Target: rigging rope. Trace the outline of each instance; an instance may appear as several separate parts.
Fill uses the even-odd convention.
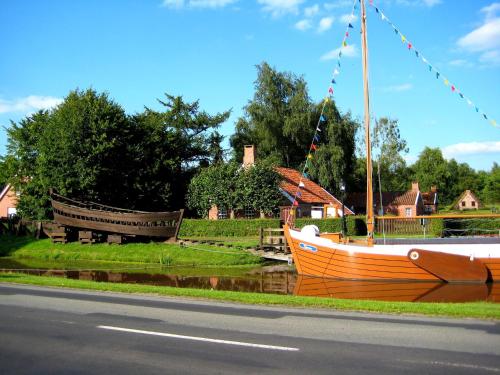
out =
[[[380,15],[380,19],[390,25],[393,29],[396,35],[399,35],[403,44],[407,47],[409,51],[414,51],[415,56],[423,62],[428,68],[430,73],[434,72],[436,76],[436,79],[442,79],[444,85],[450,87],[452,92],[458,94],[460,98],[466,101],[469,106],[474,108],[477,113],[479,114],[493,126],[499,128],[497,122],[486,114],[468,97],[454,84],[432,64],[430,62],[400,30],[382,11],[378,6],[374,5],[374,0],[369,1],[370,6],[374,8],[375,12]]]
[[[336,83],[336,77],[340,75],[341,67],[342,50],[347,47],[347,39],[350,35],[349,30],[354,28],[352,24],[354,21],[354,13],[357,8],[357,2],[360,0],[354,0],[348,24],[343,37],[341,46],[338,50],[337,63],[333,71],[331,80],[326,97],[323,101],[320,114],[312,140],[310,144],[302,172],[300,176],[299,183],[296,188],[292,203],[288,212],[286,220],[286,224],[293,224],[295,214],[294,210],[298,203],[297,199],[301,197],[301,190],[304,186],[303,179],[308,177],[306,171],[309,163],[312,158],[313,152],[317,150],[316,142],[319,142],[319,134],[321,131],[321,125],[327,120],[324,114],[325,108],[328,102],[333,100],[334,86]]]

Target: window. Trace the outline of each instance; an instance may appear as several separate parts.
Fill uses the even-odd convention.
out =
[[[226,219],[228,218],[228,214],[227,209],[223,208],[219,208],[218,211],[218,219]]]
[[[475,201],[472,201],[471,204],[472,207],[475,207],[476,203]]]
[[[316,219],[322,219],[323,217],[323,207],[321,206],[313,206],[311,212],[311,218]]]
[[[410,208],[405,208],[405,216],[407,217],[411,217],[412,215],[412,209]]]
[[[251,207],[245,207],[244,213],[244,217],[247,219],[251,219],[255,218],[255,210]]]
[[[461,202],[462,207],[465,207],[466,206],[466,202],[464,201]]]

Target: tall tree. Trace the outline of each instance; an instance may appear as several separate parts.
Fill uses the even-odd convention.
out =
[[[409,149],[406,141],[401,137],[398,125],[398,121],[393,119],[383,117],[375,121],[372,138],[372,153],[374,160],[374,173],[377,177],[376,182],[377,187],[380,181],[381,187],[375,190],[383,189],[381,191],[401,191],[406,188],[408,181],[404,178],[406,166],[406,163],[403,155],[408,153]]]
[[[312,117],[313,125],[313,129],[317,126],[321,113],[323,107],[323,121],[319,121],[319,127],[317,149],[312,158],[310,164],[311,167],[309,171],[312,178],[316,180],[325,188],[335,194],[339,194],[340,183],[343,182],[348,185],[348,189],[352,188],[352,183],[351,179],[355,165],[355,134],[359,127],[358,123],[352,119],[349,112],[343,116],[340,114],[334,103],[329,101],[325,106],[321,103],[315,106]]]
[[[146,108],[144,112],[134,116],[135,130],[137,139],[131,152],[134,156],[136,173],[133,182],[136,192],[136,207],[146,210],[171,209],[176,209],[184,206],[186,192],[189,182],[201,166],[205,166],[222,161],[222,149],[221,144],[223,137],[216,131],[220,126],[230,116],[230,110],[212,115],[200,110],[199,101],[185,102],[182,97],[165,94],[166,100],[158,100],[166,110],[156,111]]]
[[[256,144],[258,158],[266,158],[272,156],[282,165],[290,167],[297,167],[303,160],[305,152],[315,129],[311,125],[311,105],[307,90],[307,86],[304,79],[287,72],[279,72],[264,62],[257,66],[257,79],[255,83],[255,92],[254,97],[244,109],[244,117],[238,120],[236,126],[236,132],[230,139],[231,146],[235,151],[235,160],[241,160],[243,144]]]

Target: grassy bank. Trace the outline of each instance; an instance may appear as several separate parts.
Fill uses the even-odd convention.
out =
[[[202,266],[206,265],[223,266],[229,266],[249,264],[257,264],[261,262],[261,258],[252,255],[240,249],[228,248],[201,244],[194,246],[181,246],[176,244],[162,243],[133,243],[121,245],[96,244],[90,245],[85,245],[75,242],[64,244],[53,244],[50,239],[36,240],[29,237],[17,237],[3,234],[0,238],[0,256],[7,256],[12,259],[64,260],[62,261],[81,260],[120,262],[157,264],[172,266]]]
[[[172,288],[133,284],[118,284],[66,279],[52,277],[32,276],[12,273],[0,273],[0,282],[18,283],[35,285],[63,287],[91,290],[127,293],[136,293],[169,296],[198,298],[241,303],[315,308],[400,314],[417,314],[435,316],[462,318],[474,318],[500,320],[500,304],[484,302],[458,303],[424,303],[390,302],[355,300],[346,300],[326,298],[292,296],[208,290]]]

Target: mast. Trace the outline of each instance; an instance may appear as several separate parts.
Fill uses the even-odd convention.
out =
[[[370,119],[369,96],[368,67],[368,54],[367,33],[366,16],[365,1],[361,0],[361,21],[362,55],[363,74],[364,96],[364,112],[365,132],[366,154],[367,184],[366,191],[367,195],[366,202],[366,208],[367,216],[366,221],[368,234],[367,237],[367,243],[372,246],[373,242],[374,223],[373,202],[372,175],[371,145],[370,138]]]

